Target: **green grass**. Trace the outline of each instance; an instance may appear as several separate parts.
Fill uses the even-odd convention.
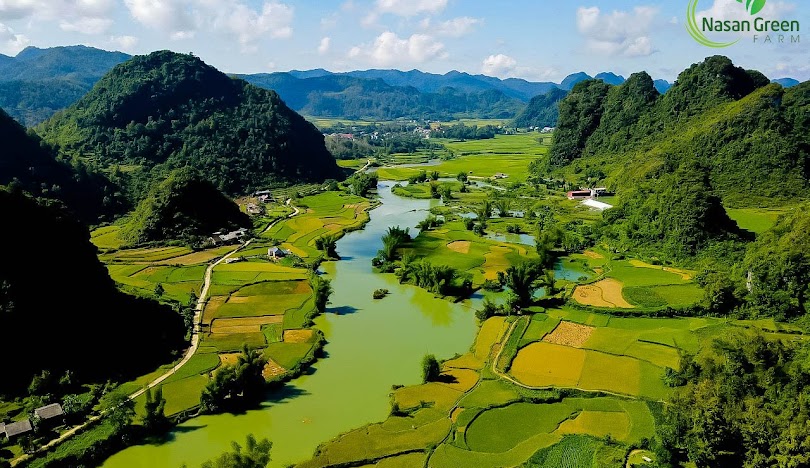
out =
[[[124,243],[118,236],[121,226],[113,225],[99,228],[91,232],[91,242],[100,249],[120,249]]]
[[[269,343],[263,353],[285,369],[290,369],[300,362],[303,358],[312,348],[312,343]]]
[[[163,386],[163,390],[166,401],[165,411],[167,415],[172,415],[199,405],[202,391],[209,381],[207,375],[195,375],[184,379],[167,383]]]
[[[520,342],[521,347],[532,342],[543,340],[544,336],[554,330],[561,320],[549,317],[547,314],[541,313],[533,315],[528,327],[524,333]]]
[[[191,377],[199,375],[206,375],[220,365],[220,361],[219,356],[215,353],[203,353],[197,352],[183,367],[165,381],[167,383],[178,381]]]
[[[689,281],[683,279],[680,275],[662,270],[646,268],[635,267],[625,261],[614,261],[611,266],[611,270],[608,276],[615,278],[624,283],[624,287],[651,286],[674,285],[686,284]]]
[[[381,423],[369,425],[342,435],[328,444],[320,447],[315,457],[311,460],[297,465],[301,468],[312,468],[326,466],[357,466],[356,461],[368,461],[402,453],[407,451],[422,450],[432,444],[438,444],[447,434],[450,428],[450,422],[443,413],[430,409],[424,409],[417,412],[413,417],[403,418],[390,418],[396,421],[401,420],[400,424]]]
[[[520,396],[511,384],[500,380],[484,380],[473,390],[465,395],[459,404],[463,408],[484,408],[501,405],[519,400]]]
[[[214,334],[204,336],[202,341],[205,345],[215,347],[220,352],[240,352],[245,344],[255,348],[262,348],[266,345],[265,336],[260,332],[255,333]]]
[[[562,438],[560,442],[550,447],[544,448],[534,454],[525,466],[533,468],[547,467],[552,468],[591,468],[618,467],[622,466],[624,455],[624,448],[615,446],[608,446],[603,442],[591,437],[580,435],[569,435]]]
[[[516,403],[505,407],[489,410],[483,413],[468,426],[466,433],[466,441],[471,450],[483,452],[504,452],[514,447],[520,442],[525,440],[538,433],[550,433],[557,429],[559,424],[571,417],[575,413],[576,409],[565,403],[558,403],[542,405],[527,403]]]
[[[102,421],[83,432],[75,436],[56,446],[56,448],[47,452],[45,456],[36,459],[30,462],[28,466],[33,468],[37,468],[56,463],[62,460],[81,457],[99,442],[106,440],[113,436],[115,431],[113,426],[107,419]]]
[[[765,232],[775,225],[776,221],[780,215],[785,213],[788,210],[782,209],[748,208],[744,208],[732,209],[730,208],[726,210],[729,216],[738,224],[740,228],[759,234]]]

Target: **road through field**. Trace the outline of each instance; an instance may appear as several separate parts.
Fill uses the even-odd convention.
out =
[[[152,381],[146,386],[128,396],[129,400],[134,400],[146,392],[147,388],[153,388],[159,385],[178,371],[191,359],[198,349],[200,340],[199,334],[201,326],[202,314],[206,304],[214,268],[238,252],[251,244],[254,239],[251,239],[220,258],[206,269],[203,286],[195,307],[194,324],[191,336],[191,343],[180,362]],[[73,427],[55,439],[37,449],[35,453],[44,451],[61,443],[100,419],[105,415],[103,413],[93,416],[81,425]],[[263,232],[265,232],[281,221],[298,215],[300,210],[293,206],[294,212],[283,218],[278,219],[269,224]],[[31,455],[25,454],[12,461],[10,466],[15,466],[28,459]],[[290,205],[292,201],[288,199],[285,204]]]

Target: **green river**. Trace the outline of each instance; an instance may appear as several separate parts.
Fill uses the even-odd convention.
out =
[[[443,359],[467,351],[473,343],[477,328],[470,301],[455,305],[413,286],[399,284],[393,275],[376,274],[372,271],[371,260],[381,245],[380,238],[389,226],[414,227],[437,201],[407,199],[390,194],[391,183],[384,183],[379,190],[381,205],[371,212],[371,221],[363,230],[351,232],[338,242],[338,251],[343,259],[323,266],[335,289],[329,311],[315,320],[317,328],[323,331],[328,341],[324,357],[314,364],[306,374],[290,382],[280,391],[270,394],[261,408],[244,413],[197,417],[178,426],[163,442],[131,447],[111,457],[102,466],[106,468],[177,468],[184,463],[193,468],[229,449],[232,440],[243,443],[246,435],[252,433],[258,438],[269,438],[273,443],[271,466],[279,467],[308,459],[318,445],[344,432],[371,422],[384,420],[389,412],[389,394],[393,384],[411,385],[419,383],[421,376],[420,362],[423,354],[432,353]],[[373,301],[372,292],[379,288],[389,289],[391,294],[383,300]]]

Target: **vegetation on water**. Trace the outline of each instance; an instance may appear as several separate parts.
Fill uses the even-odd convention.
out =
[[[262,373],[267,361],[260,351],[244,346],[234,365],[226,365],[217,369],[213,379],[205,387],[200,398],[201,410],[206,413],[215,413],[242,409],[253,406],[263,397],[266,383]]]
[[[224,453],[213,460],[208,461],[202,464],[202,468],[265,468],[271,460],[271,455],[272,443],[267,439],[257,440],[253,434],[247,434],[244,448],[236,442],[232,443],[233,451]]]
[[[192,169],[186,168],[173,171],[164,181],[153,187],[131,215],[119,235],[122,240],[133,245],[156,241],[181,240],[191,245],[200,247],[214,231],[227,232],[252,225],[248,216],[241,212],[238,206]]]
[[[422,378],[424,383],[433,382],[439,379],[441,371],[440,364],[434,355],[430,354],[425,355],[422,361]]]

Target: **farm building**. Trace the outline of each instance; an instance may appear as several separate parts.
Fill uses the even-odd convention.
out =
[[[47,425],[56,426],[60,425],[64,423],[64,416],[65,414],[60,404],[54,403],[35,409],[34,412],[34,416]]]
[[[262,208],[259,206],[253,203],[248,203],[246,209],[247,213],[253,215],[257,215],[262,213]]]
[[[268,257],[271,259],[278,259],[286,257],[289,254],[279,247],[272,247],[268,249]]]
[[[211,237],[210,236],[208,240],[215,245],[229,244],[236,243],[240,241],[246,236],[247,232],[247,228],[241,228],[238,230],[229,232],[226,234],[220,231],[213,233]]]
[[[32,431],[33,429],[32,425],[29,419],[16,422],[5,425],[5,435],[9,440],[20,435],[22,435]]]
[[[592,196],[591,190],[577,190],[575,191],[569,191],[567,194],[567,198],[571,200],[579,200],[589,198]]]

